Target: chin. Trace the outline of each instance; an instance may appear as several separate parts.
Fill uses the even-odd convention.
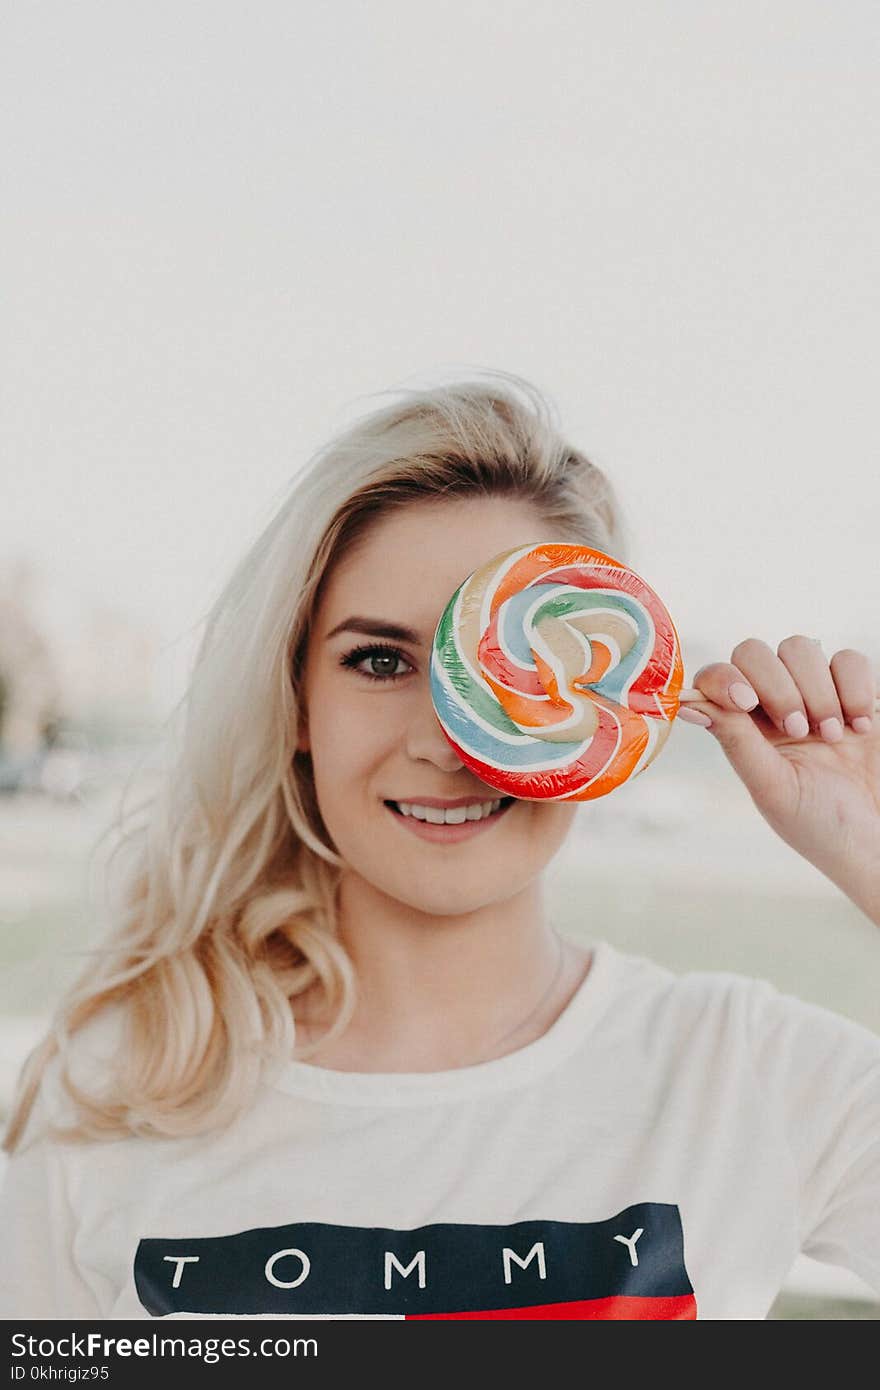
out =
[[[476,911],[496,899],[494,895],[487,896],[485,885],[470,893],[463,892],[459,884],[459,892],[451,892],[449,883],[439,883],[429,891],[423,891],[419,894],[413,894],[413,883],[411,878],[406,885],[396,885],[384,884],[371,880],[376,888],[390,899],[426,916],[435,917],[456,917]]]

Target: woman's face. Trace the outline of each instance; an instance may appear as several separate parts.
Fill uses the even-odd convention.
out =
[[[467,576],[499,552],[546,539],[546,524],[528,504],[506,498],[470,498],[412,504],[384,517],[364,541],[341,558],[327,580],[309,636],[304,675],[306,720],[297,747],[310,750],[318,805],[334,846],[351,870],[380,891],[423,912],[438,915],[466,913],[512,897],[539,874],[563,843],[576,811],[576,804],[517,801],[469,838],[442,842],[421,836],[386,801],[421,802],[426,798],[492,800],[500,796],[464,765],[449,744],[433,711],[428,670],[433,633],[450,597]],[[412,631],[406,640],[379,635],[378,629],[391,625]],[[345,630],[351,620],[366,620],[375,632]]]

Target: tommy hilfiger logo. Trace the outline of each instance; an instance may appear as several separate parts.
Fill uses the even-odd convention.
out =
[[[664,1203],[641,1203],[626,1208],[606,1221],[587,1223],[534,1220],[502,1225],[439,1223],[412,1229],[346,1226],[304,1222],[213,1237],[139,1240],[134,1263],[135,1285],[144,1308],[156,1317],[175,1312],[252,1315],[268,1314],[418,1318],[696,1319],[696,1301],[684,1264],[683,1235],[678,1206]]]

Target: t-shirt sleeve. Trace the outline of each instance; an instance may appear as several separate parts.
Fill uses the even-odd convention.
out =
[[[102,1315],[96,1297],[76,1265],[74,1255],[76,1229],[67,1194],[62,1146],[45,1134],[46,1107],[40,1093],[30,1116],[23,1141],[6,1162],[0,1194],[0,1230],[3,1236],[3,1258],[0,1262],[0,1316],[9,1319],[88,1319]]]
[[[0,1317],[30,1319],[88,1319],[103,1316],[99,1300],[77,1258],[80,1217],[70,1199],[71,1145],[53,1138],[49,1131],[51,1125],[66,1127],[77,1123],[77,1111],[60,1079],[60,1056],[56,1053],[47,1064],[21,1142],[7,1159],[0,1186],[0,1227],[4,1251],[0,1264]],[[72,1078],[88,1091],[97,1090],[122,1041],[123,1014],[119,1006],[103,1011],[77,1034],[69,1059]],[[100,1160],[95,1160],[94,1200],[100,1204]]]
[[[753,992],[752,1036],[758,1083],[763,1089],[769,1112],[782,1127],[797,1177],[797,1204],[801,1252],[814,1259],[850,1269],[880,1294],[880,1035],[827,1009],[780,992],[767,981],[759,981]]]

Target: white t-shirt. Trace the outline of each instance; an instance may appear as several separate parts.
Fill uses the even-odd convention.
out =
[[[288,1061],[243,1117],[218,1135],[169,1140],[128,1138],[79,1146],[46,1141],[34,1129],[49,1103],[44,1095],[27,1130],[29,1143],[10,1158],[0,1199],[0,1307],[5,1318],[138,1318],[204,1315],[421,1318],[663,1318],[764,1319],[799,1252],[852,1270],[880,1293],[880,1037],[856,1023],[740,974],[696,971],[680,974],[599,941],[588,974],[564,1011],[543,1037],[497,1060],[437,1073],[353,1073]]]

